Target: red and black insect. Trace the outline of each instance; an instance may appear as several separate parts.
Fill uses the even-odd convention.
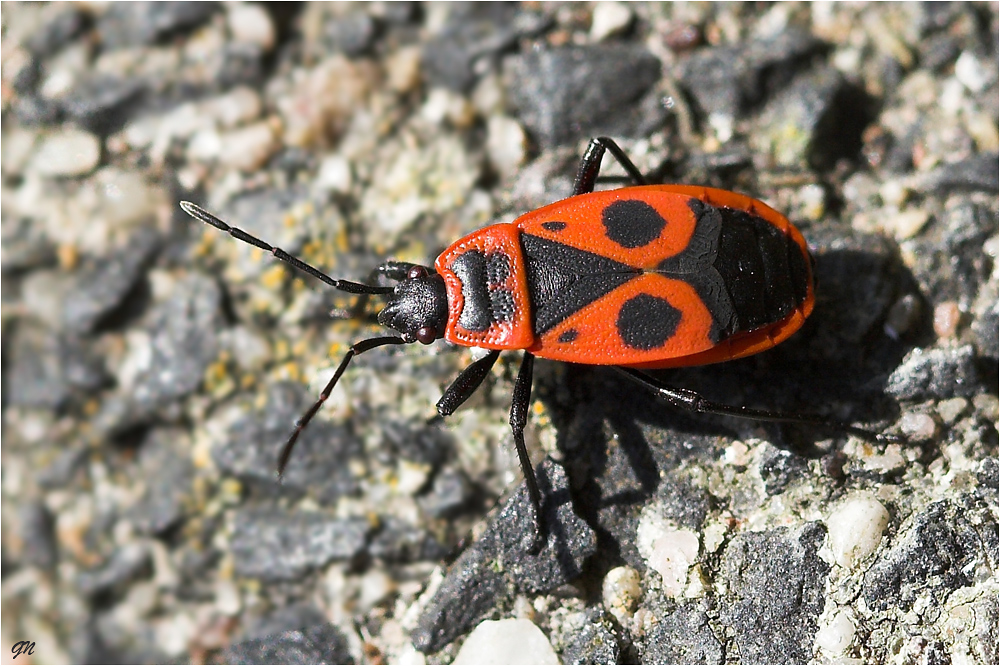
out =
[[[440,338],[459,345],[491,350],[461,373],[436,404],[439,414],[449,416],[476,391],[503,350],[524,350],[513,392],[510,423],[528,491],[541,528],[541,499],[524,440],[535,357],[585,364],[615,366],[676,406],[699,412],[761,420],[805,423],[885,442],[896,438],[812,415],[773,412],[714,403],[693,392],[666,386],[641,370],[707,364],[748,356],[776,346],[800,328],[814,306],[813,262],[802,234],[782,215],[756,199],[724,190],[687,185],[650,185],[616,143],[602,136],[592,140],[582,160],[571,197],[521,216],[512,223],[491,225],[456,241],[438,257],[433,268],[390,260],[375,272],[398,282],[395,286],[369,285],[334,279],[281,250],[229,225],[190,202],[180,203],[188,214],[268,252],[336,288],[350,293],[385,295],[388,299],[377,320],[400,334],[363,340],[352,346],[315,404],[300,418],[280,454],[277,472],[283,472],[298,436],[320,408],[354,356],[382,345],[432,342]],[[605,151],[609,150],[637,185],[609,191],[593,192]]]

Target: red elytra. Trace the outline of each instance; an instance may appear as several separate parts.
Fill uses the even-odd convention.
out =
[[[394,287],[338,280],[187,202],[180,205],[188,214],[261,249],[344,292],[386,296],[378,321],[400,334],[364,340],[352,345],[316,402],[300,418],[280,453],[277,474],[282,474],[298,437],[328,397],[354,356],[380,346],[434,341],[443,338],[455,344],[490,350],[456,377],[436,405],[440,416],[450,415],[477,390],[503,350],[524,350],[514,390],[510,418],[513,437],[536,518],[534,551],[542,545],[545,521],[541,495],[524,442],[535,356],[567,362],[613,366],[675,406],[695,411],[760,420],[803,423],[848,433],[879,442],[901,441],[897,436],[880,434],[814,415],[781,413],[715,403],[691,391],[669,387],[641,370],[705,364],[739,358],[770,349],[792,335],[812,312],[815,297],[812,259],[802,234],[782,215],[756,199],[728,191],[689,185],[646,185],[644,177],[613,140],[601,137],[592,140],[581,162],[571,197],[525,214],[512,223],[489,226],[457,240],[438,257],[433,268],[389,260],[374,274],[398,282]],[[605,151],[609,151],[637,185],[609,191],[593,192]]]

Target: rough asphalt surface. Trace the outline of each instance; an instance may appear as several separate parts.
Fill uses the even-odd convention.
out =
[[[998,4],[814,4],[233,4],[169,3],[4,4],[2,16],[2,649],[29,640],[35,662],[448,663],[482,620],[519,617],[537,624],[563,663],[998,663]],[[772,352],[724,365],[661,373],[660,379],[730,404],[817,413],[907,437],[907,443],[879,446],[833,433],[676,412],[610,369],[537,362],[528,437],[553,529],[538,555],[530,554],[531,514],[506,421],[519,354],[506,355],[476,397],[444,423],[430,418],[442,390],[475,356],[448,344],[377,349],[358,357],[302,438],[281,485],[274,480],[275,458],[295,419],[312,403],[351,342],[374,335],[377,299],[359,303],[184,215],[177,202],[187,199],[338,277],[362,281],[386,257],[428,263],[456,237],[568,196],[582,149],[596,135],[612,135],[654,180],[721,187],[764,199],[798,225],[813,248],[819,284],[815,312],[800,332]]]

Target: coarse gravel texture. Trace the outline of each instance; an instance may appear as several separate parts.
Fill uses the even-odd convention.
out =
[[[998,663],[998,7],[996,3],[787,4],[207,3],[4,3],[2,14],[2,597],[4,649],[31,640],[34,662],[447,663],[482,620],[530,619],[564,663]],[[812,244],[819,284],[815,312],[800,332],[771,352],[719,366],[662,372],[660,378],[726,403],[817,413],[908,438],[882,446],[832,432],[676,412],[610,369],[537,362],[527,438],[553,530],[533,555],[530,511],[507,421],[518,353],[506,354],[476,396],[447,421],[431,418],[442,391],[476,355],[448,344],[378,349],[357,357],[299,442],[282,484],[273,475],[279,447],[353,342],[376,334],[377,301],[342,294],[183,214],[177,202],[187,199],[338,277],[362,281],[385,258],[428,263],[451,242],[470,231],[565,197],[588,139],[610,134],[655,181],[701,184],[744,192],[787,214]]]

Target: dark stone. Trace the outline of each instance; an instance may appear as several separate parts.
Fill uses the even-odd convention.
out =
[[[391,563],[408,563],[420,561],[438,561],[447,556],[449,549],[426,530],[415,527],[394,518],[385,518],[380,526],[378,531],[372,538],[367,550],[370,556]]]
[[[370,525],[367,520],[361,518],[335,519],[319,513],[298,511],[290,512],[274,508],[240,509],[236,514],[230,545],[236,574],[274,582],[295,579],[334,560],[348,560],[361,553],[365,546]]]
[[[919,58],[922,67],[930,70],[941,71],[954,63],[961,51],[959,41],[953,36],[946,33],[940,33],[921,41],[919,45]]]
[[[18,520],[20,528],[20,535],[23,545],[19,560],[23,565],[49,569],[57,563],[57,547],[54,530],[54,520],[52,515],[41,501],[30,500],[22,504],[18,511]]]
[[[141,373],[131,394],[131,403],[142,409],[165,405],[198,389],[208,365],[216,360],[218,352],[218,332],[222,325],[221,310],[221,290],[213,279],[197,274],[191,274],[177,282],[171,296],[152,311],[149,318],[151,337],[151,358],[149,368]]]
[[[655,619],[647,632],[635,641],[640,664],[725,664],[725,653],[722,644],[708,623],[707,604],[703,601],[694,601],[677,606],[658,598],[652,605],[647,602],[646,607],[654,613]]]
[[[921,182],[921,189],[928,191],[936,191],[943,194],[948,194],[958,191],[971,191],[996,192],[1000,186],[1000,171],[998,165],[1000,158],[997,152],[987,152],[971,156],[962,161],[941,166],[930,172]]]
[[[823,49],[822,43],[805,31],[790,29],[773,38],[737,45],[716,47],[698,50],[680,64],[680,82],[706,115],[715,113],[732,118],[739,117],[775,90],[788,82],[799,69],[809,62],[809,57]]]
[[[87,25],[87,19],[84,12],[78,10],[76,6],[70,5],[39,28],[26,40],[25,45],[34,57],[43,59],[54,53],[65,46],[79,35]]]
[[[734,642],[741,662],[766,664],[789,663],[805,663],[812,658],[814,638],[818,627],[818,618],[824,607],[824,583],[830,567],[817,554],[825,535],[825,528],[819,523],[808,523],[794,531],[786,528],[740,534],[727,546],[719,567],[727,592],[719,601],[719,620],[732,627],[735,633]]]
[[[171,33],[192,28],[206,21],[217,9],[217,2],[197,2],[169,1],[167,2],[110,4],[108,8],[98,19],[96,27],[102,48],[109,50],[151,44]]]
[[[230,428],[228,437],[215,443],[211,452],[213,460],[221,471],[270,490],[276,490],[275,477],[279,454],[284,443],[293,432],[296,421],[314,400],[299,383],[281,382],[268,387],[267,402],[260,412],[245,416]],[[349,459],[364,456],[362,442],[347,430],[326,420],[314,419],[301,434],[285,470],[280,489],[308,493],[324,504],[335,503],[341,496],[354,494],[358,489],[358,480],[350,470]]]
[[[128,246],[111,256],[89,260],[75,277],[74,286],[65,297],[63,308],[63,322],[66,328],[75,333],[89,333],[97,326],[101,319],[116,309],[134,288],[148,261],[161,242],[160,236],[151,230],[145,229],[135,234]]]
[[[5,219],[2,229],[2,242],[0,242],[0,269],[6,275],[52,263],[56,260],[55,247],[42,226],[31,218],[11,215]]]
[[[132,543],[115,549],[106,563],[98,569],[79,573],[76,578],[76,587],[83,595],[92,596],[111,593],[120,590],[129,583],[134,580],[149,574],[151,570],[151,558],[149,550],[144,546],[136,543]]]
[[[865,575],[862,592],[868,607],[879,610],[897,608],[907,612],[919,597],[927,597],[936,604],[943,604],[950,592],[973,583],[971,566],[978,563],[995,568],[997,560],[997,524],[988,511],[973,500],[963,507],[948,501],[936,502],[919,514],[906,521],[889,549],[881,554]]]
[[[981,462],[976,472],[977,484],[978,485],[977,492],[980,498],[989,503],[996,509],[998,502],[997,488],[1000,487],[1000,465],[996,457],[988,457]]]
[[[584,562],[596,549],[596,537],[591,528],[574,513],[569,492],[568,480],[562,467],[547,458],[536,470],[547,525],[546,540],[537,556],[531,554],[534,537],[534,512],[529,499],[526,485],[522,484],[516,492],[503,506],[479,541],[461,555],[449,570],[439,589],[429,603],[412,634],[414,647],[426,653],[436,652],[486,618],[494,608],[509,603],[517,593],[536,594],[548,592],[576,578],[580,573]]]
[[[148,85],[139,79],[123,79],[102,74],[82,81],[60,103],[65,114],[85,129],[101,136],[120,130],[139,108]]]
[[[770,496],[780,494],[793,481],[804,476],[808,476],[808,465],[803,458],[787,451],[768,446],[759,466],[759,472],[765,486],[765,492]]]
[[[783,157],[783,162],[787,164],[792,156],[797,163],[820,169],[830,169],[839,158],[856,158],[863,146],[862,133],[872,119],[871,105],[863,90],[849,83],[840,72],[831,67],[803,74],[773,98],[762,112],[758,132],[770,138],[771,144],[777,147],[787,144],[787,135],[790,128],[803,138],[801,145],[803,152]]]
[[[450,5],[450,13],[442,30],[424,45],[422,63],[429,85],[442,86],[458,92],[467,92],[474,84],[477,78],[476,61],[481,58],[494,59],[503,51],[514,45],[520,37],[536,35],[549,24],[550,19],[543,15],[523,10],[513,3],[490,2],[486,3],[457,3]]]
[[[661,77],[661,65],[658,59],[643,48],[616,44],[604,44],[582,47],[573,46],[526,53],[506,59],[504,63],[505,82],[509,99],[519,118],[544,148],[573,143],[583,136],[609,135],[632,137],[644,135],[663,122],[665,111],[648,92]]]
[[[375,38],[377,30],[377,25],[374,19],[367,13],[360,11],[337,18],[326,23],[324,27],[325,44],[327,44],[329,52],[341,52],[350,57],[356,57],[362,55],[369,50]]]
[[[398,421],[391,421],[383,424],[382,430],[388,455],[395,459],[400,458],[421,464],[425,464],[435,468],[440,465],[449,449],[447,435],[438,427],[428,427],[422,422],[411,423]]]
[[[961,396],[966,397],[976,394],[980,387],[975,364],[975,353],[971,345],[957,348],[934,348],[930,349],[916,348],[909,354],[887,380],[886,392],[900,400],[944,399]]]
[[[288,631],[231,645],[222,654],[222,663],[239,664],[350,664],[355,663],[348,647],[347,640],[335,625],[327,623],[303,629]]]
[[[998,304],[994,300],[985,311],[974,320],[971,327],[974,337],[974,345],[979,356],[991,359],[995,362],[1000,358],[1000,319],[998,315]]]
[[[986,240],[997,232],[997,215],[987,206],[976,202],[969,196],[953,195],[947,198],[944,212],[916,238],[912,240],[908,252],[914,259],[909,267],[931,303],[954,301],[964,308],[975,302],[982,287],[989,279],[992,263],[982,250]]]
[[[62,337],[40,326],[30,323],[23,323],[9,334],[14,339],[9,349],[9,364],[3,373],[4,393],[4,403],[19,406],[57,409],[63,406],[76,389],[91,391],[104,385],[109,380],[103,365],[103,359],[94,354],[85,341],[71,337]]]
[[[156,429],[143,442],[138,454],[139,472],[144,480],[146,488],[143,495],[130,511],[130,519],[139,531],[149,534],[162,534],[180,521],[192,502],[191,487],[194,471],[190,456],[190,446],[185,444],[186,436],[179,430]]]
[[[59,120],[62,111],[58,102],[41,98],[37,95],[19,95],[13,100],[12,105],[13,114],[17,121],[26,126],[33,127],[44,126],[54,124]]]
[[[460,470],[445,469],[435,476],[430,492],[419,498],[421,506],[429,515],[438,518],[451,518],[462,513],[468,506],[473,495],[473,490],[469,481]]]
[[[588,613],[588,621],[570,641],[560,655],[562,664],[616,664],[621,663],[621,651],[619,631],[616,627],[615,621],[598,607],[594,607]]]

